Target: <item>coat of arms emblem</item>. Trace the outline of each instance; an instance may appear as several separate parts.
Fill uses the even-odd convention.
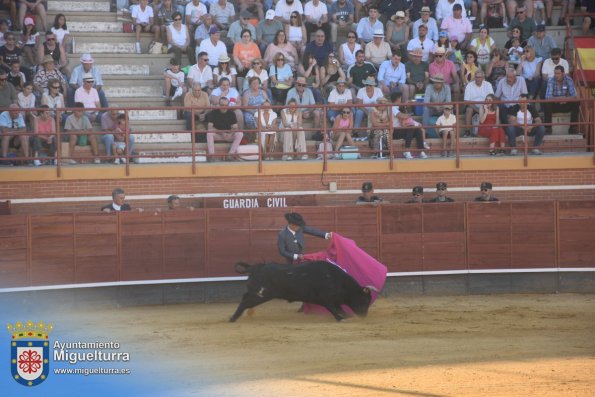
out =
[[[47,325],[41,321],[36,324],[29,320],[24,324],[19,321],[14,326],[8,323],[7,328],[11,336],[11,371],[13,379],[24,386],[35,386],[46,380],[49,373],[49,334],[53,328],[52,324]]]

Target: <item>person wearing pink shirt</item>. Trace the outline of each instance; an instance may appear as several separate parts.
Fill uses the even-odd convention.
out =
[[[472,37],[472,25],[468,18],[462,15],[462,7],[459,3],[453,5],[453,15],[447,17],[442,21],[441,30],[445,30],[448,31],[449,37],[456,37],[462,50],[466,49],[470,42]]]
[[[444,47],[438,47],[434,54],[434,61],[429,64],[429,75],[434,76],[441,74],[444,79],[444,84],[450,85],[453,100],[458,100],[460,89],[460,80],[455,67],[454,63],[446,58],[446,52]]]

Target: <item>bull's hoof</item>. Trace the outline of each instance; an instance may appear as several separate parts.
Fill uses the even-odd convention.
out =
[[[229,322],[233,322],[232,323],[236,321],[237,319],[238,318],[231,317],[229,320]]]

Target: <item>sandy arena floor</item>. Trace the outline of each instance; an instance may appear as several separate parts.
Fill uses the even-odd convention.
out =
[[[277,301],[258,307],[252,317],[243,316],[234,324],[226,322],[237,304],[192,304],[125,308],[114,310],[75,311],[71,314],[74,321],[92,324],[101,319],[102,329],[117,337],[124,346],[139,350],[149,350],[152,357],[162,357],[172,371],[193,375],[176,380],[171,396],[334,396],[591,396],[595,396],[595,295],[507,295],[444,297],[404,297],[380,299],[371,309],[367,319],[350,319],[338,324],[329,317],[304,315],[295,311],[300,305]]]

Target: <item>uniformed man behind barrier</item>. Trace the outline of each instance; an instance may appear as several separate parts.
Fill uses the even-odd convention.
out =
[[[372,182],[364,182],[362,185],[362,195],[357,198],[356,205],[362,205],[369,204],[376,205],[384,201],[383,199],[376,195],[374,195],[374,190]]]
[[[302,216],[297,213],[286,213],[285,215],[288,225],[278,232],[278,248],[279,252],[290,264],[304,259],[303,253],[305,249],[305,244],[304,233],[318,237],[327,239],[327,240],[332,238],[332,232],[323,232],[317,229],[307,226]]]
[[[480,187],[481,191],[481,196],[475,198],[475,201],[499,201],[499,199],[493,196],[492,193],[492,184],[489,182],[483,182]]]
[[[447,196],[446,195],[447,187],[447,183],[445,182],[438,182],[436,185],[436,193],[437,193],[436,197],[432,198],[429,202],[434,203],[451,202],[454,202],[455,200]]]
[[[410,200],[406,201],[406,203],[423,203],[424,201],[423,197],[424,191],[422,186],[414,186],[412,190],[412,196]]]

